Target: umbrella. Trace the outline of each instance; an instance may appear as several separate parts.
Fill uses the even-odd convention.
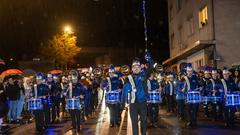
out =
[[[0,65],[5,65],[5,64],[4,60],[0,58]]]
[[[3,71],[0,76],[0,77],[4,77],[3,78],[10,75],[20,75],[24,73],[20,70],[18,69],[9,69],[4,71]]]
[[[5,81],[7,77],[12,76],[18,76],[23,74],[23,72],[18,69],[9,69],[4,71],[3,71],[0,76],[0,82],[4,81],[4,79]]]
[[[24,71],[23,69],[23,74],[22,75],[26,77],[33,76],[37,73],[33,70],[31,69],[25,69]]]
[[[54,74],[60,74],[64,71],[60,70],[52,70],[50,71],[49,72],[49,73]]]

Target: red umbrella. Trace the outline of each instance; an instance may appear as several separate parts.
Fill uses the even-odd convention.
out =
[[[60,70],[52,70],[50,71],[49,72],[49,73],[54,74],[60,74],[64,71]]]
[[[2,82],[9,76],[13,76],[18,75],[16,76],[21,75],[24,73],[18,69],[9,69],[4,71],[3,71],[0,76],[0,82]]]
[[[24,73],[20,70],[18,69],[9,69],[4,71],[3,71],[0,76],[1,77],[9,76],[10,75],[20,75]]]

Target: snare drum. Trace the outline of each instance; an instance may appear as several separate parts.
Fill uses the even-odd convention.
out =
[[[69,110],[76,110],[74,109],[80,110],[81,108],[80,99],[76,98],[70,98],[66,99],[66,109]]]
[[[111,92],[106,92],[105,98],[106,102],[106,103],[111,104],[115,104],[120,103],[120,95],[118,91],[109,91]]]
[[[204,105],[206,105],[212,101],[212,97],[210,96],[202,96],[202,101]]]
[[[161,103],[162,99],[161,101],[161,93],[158,91],[149,91],[148,94],[148,101],[146,102],[151,103]]]
[[[29,99],[28,102],[28,109],[29,111],[34,110],[38,110],[43,109],[42,99],[38,98],[33,98],[35,99]]]
[[[50,96],[45,97],[47,98],[42,99],[44,105],[46,105],[50,107],[52,105],[52,101],[50,97]]]
[[[214,104],[216,104],[220,102],[221,101],[221,97],[219,96],[212,96],[211,102]]]
[[[188,91],[187,93],[187,97],[186,102],[189,103],[200,103],[202,101],[200,91]]]
[[[240,105],[240,98],[239,94],[227,94],[226,97],[226,104],[224,105],[229,106],[236,106]]]

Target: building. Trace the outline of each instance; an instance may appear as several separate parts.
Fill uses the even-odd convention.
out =
[[[240,61],[240,18],[240,0],[168,0],[168,7],[169,29],[170,51],[170,58],[163,62],[164,65],[171,66],[175,70],[179,71],[181,63],[192,63],[194,69],[196,70],[204,66],[217,66],[221,68],[225,66],[230,67],[232,64]]]

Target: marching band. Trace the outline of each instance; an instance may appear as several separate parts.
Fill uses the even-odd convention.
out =
[[[142,135],[146,135],[148,127],[158,127],[159,114],[159,110],[166,107],[167,113],[176,113],[180,120],[186,121],[186,127],[197,127],[198,123],[198,116],[199,110],[203,110],[206,118],[214,120],[225,120],[225,127],[234,127],[235,113],[240,105],[240,92],[239,90],[240,82],[238,77],[233,78],[231,75],[239,76],[239,72],[237,68],[233,74],[225,67],[221,74],[217,68],[205,68],[203,75],[196,73],[189,62],[183,71],[178,74],[171,72],[166,72],[162,66],[155,64],[146,50],[145,62],[143,65],[137,57],[133,60],[131,68],[127,65],[123,65],[118,72],[112,64],[108,67],[108,71],[106,74],[103,69],[98,67],[90,73],[80,73],[76,71],[72,71],[68,74],[49,74],[37,73],[35,76],[35,83],[32,84],[32,87],[26,87],[32,91],[28,94],[27,106],[28,110],[34,115],[36,127],[36,130],[40,132],[48,128],[50,124],[60,121],[60,112],[63,112],[64,117],[67,111],[71,117],[73,130],[81,131],[84,121],[90,117],[93,117],[103,100],[109,109],[110,127],[119,127],[122,120],[121,115],[122,111],[127,107],[130,115],[132,126],[132,135],[138,135],[140,131]],[[103,91],[103,95],[99,96],[99,91]],[[138,126],[140,120],[140,130]]]

